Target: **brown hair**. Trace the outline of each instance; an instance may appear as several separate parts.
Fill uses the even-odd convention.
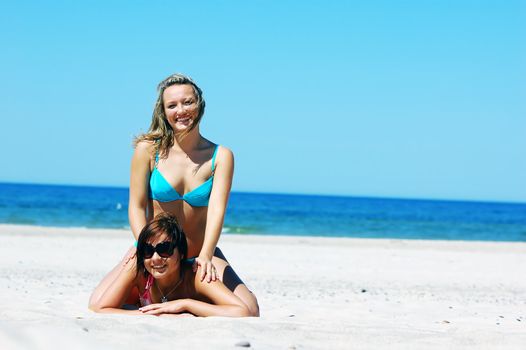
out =
[[[168,235],[168,239],[178,251],[182,260],[186,259],[187,249],[187,244],[186,237],[179,225],[175,216],[165,213],[163,213],[158,215],[142,229],[137,242],[137,272],[142,271],[146,277],[147,273],[144,263],[144,247],[151,238],[164,234]]]

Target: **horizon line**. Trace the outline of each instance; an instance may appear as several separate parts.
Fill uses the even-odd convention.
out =
[[[283,192],[278,192],[272,191],[268,192],[253,190],[235,190],[230,193],[249,194],[285,195],[329,197],[344,198],[380,199],[397,200],[422,201],[458,202],[496,203],[507,204],[526,204],[526,200],[506,200],[484,199],[447,198],[434,198],[412,197],[389,196],[371,195],[355,195],[349,194],[345,195],[328,193],[315,193]],[[52,183],[22,182],[0,181],[0,185],[4,184],[11,185],[27,185],[46,186],[69,187],[105,188],[124,189],[129,189],[129,186],[116,185],[86,184],[74,184]]]

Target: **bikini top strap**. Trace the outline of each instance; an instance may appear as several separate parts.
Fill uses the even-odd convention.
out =
[[[154,168],[157,168],[159,160],[159,153],[157,149],[156,153],[155,158]]]
[[[153,275],[149,274],[147,278],[146,284],[145,287],[145,291],[149,291],[151,288],[154,282],[154,278]]]
[[[212,174],[214,173],[215,169],[215,160],[219,146],[220,145],[216,145],[216,147],[213,154],[212,159]]]

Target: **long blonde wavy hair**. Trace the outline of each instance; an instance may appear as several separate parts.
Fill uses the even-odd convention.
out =
[[[193,80],[189,77],[179,73],[175,73],[160,82],[157,88],[158,94],[152,116],[152,120],[148,132],[135,137],[133,142],[134,148],[140,141],[152,141],[156,143],[155,151],[162,155],[166,155],[170,147],[173,146],[174,138],[174,133],[166,118],[164,111],[164,105],[163,94],[165,89],[173,85],[188,85],[192,86],[198,107],[198,114],[191,126],[188,130],[185,130],[182,136],[183,138],[198,125],[205,111],[205,101],[203,97],[202,91]]]

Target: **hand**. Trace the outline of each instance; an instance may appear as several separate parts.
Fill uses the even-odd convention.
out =
[[[207,282],[216,281],[218,277],[217,271],[210,258],[204,257],[200,255],[200,256],[195,259],[193,266],[193,272],[197,272],[200,266],[201,268],[201,272],[200,280],[202,281],[206,279]]]
[[[122,266],[126,266],[130,260],[134,259],[136,257],[137,249],[135,246],[131,246],[124,257],[122,261]]]
[[[138,309],[144,314],[152,315],[171,314],[177,314],[182,312],[186,310],[184,303],[184,299],[178,299],[180,300],[175,300],[163,303],[151,304]]]

